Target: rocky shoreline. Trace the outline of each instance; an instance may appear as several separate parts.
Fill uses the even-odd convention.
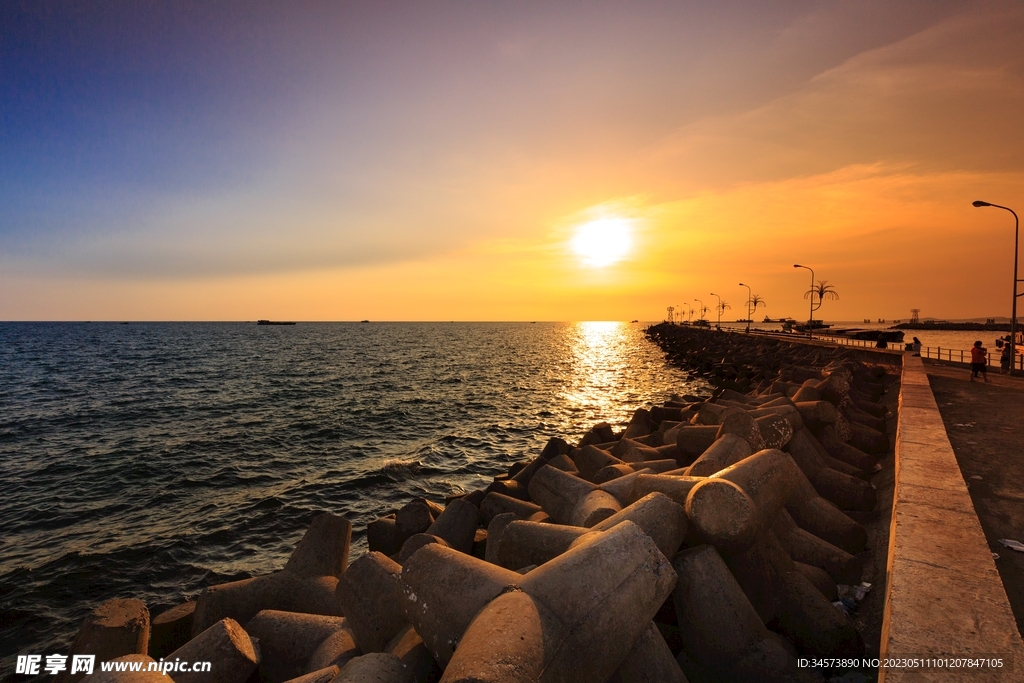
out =
[[[864,569],[867,532],[859,521],[879,504],[870,479],[891,446],[886,428],[894,418],[882,404],[885,368],[864,365],[844,349],[662,325],[647,330],[670,359],[716,387],[712,397],[682,395],[650,410],[638,409],[623,432],[601,422],[574,445],[554,437],[534,459],[514,465],[487,487],[440,503],[418,498],[367,526],[369,552],[349,563],[351,523],[328,512],[316,517],[280,572],[205,588],[199,597],[152,618],[141,600],[107,600],[86,619],[71,651],[107,660],[212,662],[212,672],[96,673],[91,680],[242,683],[301,683],[609,682],[821,681],[824,672],[798,665],[798,658],[860,658],[866,645],[850,617]],[[59,680],[76,681],[83,677],[65,672]]]

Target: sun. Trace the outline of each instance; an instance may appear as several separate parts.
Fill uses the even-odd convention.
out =
[[[622,260],[628,253],[632,244],[632,222],[627,219],[610,217],[594,220],[578,226],[570,243],[571,248],[581,259],[583,264],[592,267],[605,267]]]

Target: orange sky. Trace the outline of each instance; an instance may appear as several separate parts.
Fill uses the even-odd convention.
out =
[[[769,20],[740,5],[714,12],[652,5],[630,17],[604,7],[592,24],[576,26],[573,15],[517,17],[511,28],[492,15],[471,18],[472,41],[418,53],[394,35],[386,50],[349,46],[350,80],[314,73],[279,120],[270,118],[233,142],[236,155],[260,154],[223,172],[197,167],[202,183],[161,182],[158,168],[150,185],[105,180],[93,203],[70,202],[71,191],[39,182],[38,206],[19,203],[0,236],[0,319],[253,320],[494,320],[661,319],[668,305],[714,301],[713,290],[733,306],[723,318],[741,317],[747,283],[769,303],[758,315],[805,317],[808,273],[791,265],[808,264],[840,293],[815,315],[826,319],[907,318],[912,308],[941,319],[1009,315],[1014,218],[1004,211],[970,207],[979,198],[1024,210],[1024,6],[1010,2],[953,4],[795,3]],[[569,245],[577,227],[602,216],[626,219],[632,228],[630,252],[612,266],[588,267]],[[444,16],[409,33],[429,46]],[[648,35],[661,20],[677,22],[678,39]],[[421,77],[409,71],[422,60],[431,65]],[[6,193],[17,189],[8,163]],[[558,36],[559,21],[575,29]]]

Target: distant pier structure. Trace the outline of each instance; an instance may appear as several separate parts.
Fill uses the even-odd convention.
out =
[[[667,309],[667,321],[671,324],[675,324],[674,313],[675,307],[669,306]]]
[[[919,317],[920,309],[915,308],[911,310],[911,316],[910,323],[919,323]]]

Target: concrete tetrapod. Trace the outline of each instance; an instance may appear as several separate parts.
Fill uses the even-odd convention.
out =
[[[694,486],[687,497],[685,505],[686,513],[697,534],[708,542],[726,552],[739,552],[750,546],[759,532],[765,530],[793,493],[798,483],[799,470],[788,454],[776,449],[765,449],[715,474]]]
[[[753,451],[746,440],[735,434],[726,434],[719,438],[706,450],[687,468],[686,475],[707,477],[751,455]]]
[[[187,642],[191,636],[195,606],[195,601],[188,601],[164,611],[152,619],[150,632],[149,653],[151,657],[160,658]]]
[[[284,683],[330,683],[336,676],[339,672],[340,668],[334,664],[330,666],[322,668],[289,680]]]
[[[834,607],[810,581],[805,575],[795,569],[784,574],[782,578],[782,590],[778,596],[777,607],[779,630],[802,651],[818,657],[831,658],[859,658],[864,656],[864,643],[851,621],[845,614]]]
[[[166,657],[164,661],[179,660],[186,662],[210,662],[212,666],[210,672],[174,672],[173,677],[176,683],[244,683],[257,668],[261,660],[259,648],[242,627],[233,619],[225,618],[212,625]]]
[[[588,481],[593,481],[594,475],[602,469],[611,465],[624,464],[622,460],[612,455],[612,454],[593,445],[589,445],[578,449],[572,459],[574,463],[580,472],[580,476]]]
[[[524,576],[518,586],[510,584],[498,598],[491,601],[471,623],[442,678],[442,683],[477,681],[491,683],[579,683],[607,680],[626,658],[669,593],[675,581],[675,573],[649,537],[631,522],[624,522],[609,531],[588,534],[574,548]]]
[[[538,504],[558,523],[589,527],[616,513],[621,509],[621,505],[615,497],[589,482],[546,465],[536,473],[531,481],[529,492],[534,502]]]
[[[490,563],[497,564],[497,552],[500,546],[500,540],[506,527],[519,519],[514,513],[502,513],[495,516],[491,521],[487,529],[487,537],[485,551],[483,559]]]
[[[305,672],[307,663],[322,642],[337,631],[347,630],[346,618],[285,612],[273,610],[265,610],[260,612],[245,625],[246,632],[252,637],[258,639],[261,653],[260,674],[262,680],[277,683],[299,676]]]
[[[764,449],[764,441],[754,417],[749,412],[739,410],[730,414],[723,419],[715,438],[719,439],[728,434],[735,434],[747,441],[753,451],[759,451]]]
[[[871,472],[877,462],[877,458],[866,453],[841,440],[833,425],[829,425],[817,430],[816,435],[819,441],[832,457],[849,464],[863,471]]]
[[[407,623],[403,606],[401,578],[402,567],[389,558],[377,552],[370,552],[356,559],[338,582],[337,599],[344,610],[348,624],[354,635],[357,644],[364,653],[383,651],[388,643]],[[439,543],[428,547],[442,547]]]
[[[689,683],[656,625],[652,622],[636,642],[624,661],[608,680],[607,683]]]
[[[786,510],[781,510],[773,524],[772,529],[776,537],[795,562],[799,562],[826,571],[835,584],[857,585],[861,580],[863,573],[863,563],[859,558],[799,527]]]
[[[543,524],[525,521],[514,521],[505,527],[496,543],[495,552],[491,561],[500,566],[514,571],[532,565],[540,565],[563,553],[579,538],[589,532],[585,528],[565,525]]]
[[[395,554],[401,547],[398,541],[398,537],[395,516],[394,514],[371,521],[367,526],[367,537],[368,547],[370,551],[380,552],[388,556]]]
[[[145,655],[148,649],[150,630],[150,614],[143,602],[136,599],[110,599],[100,604],[85,618],[75,639],[72,644],[70,654],[95,654],[97,661],[105,661],[128,655]],[[85,674],[80,672],[71,675],[69,667],[55,677],[59,682],[80,680]]]
[[[726,558],[726,564],[765,624],[775,619],[778,629],[805,653],[823,657],[859,657],[863,655],[863,643],[849,618],[833,607],[830,600],[800,571],[770,530],[761,534],[746,553]]]
[[[672,457],[667,459],[651,460],[640,463],[633,463],[633,471],[639,471],[647,468],[655,473],[663,473],[675,470],[679,468],[678,462]]]
[[[427,500],[419,498],[408,502],[396,512],[396,542],[399,548],[411,536],[417,533],[424,533],[434,521],[434,516]]]
[[[683,507],[664,494],[653,491],[590,529],[594,531],[609,531],[626,520],[635,524],[654,541],[660,552],[666,557],[672,557],[678,551],[686,534],[687,526],[687,518]]]
[[[679,428],[677,433],[676,444],[684,461],[692,461],[710,447],[715,441],[718,435],[719,425],[684,426]]]
[[[354,637],[346,621],[345,628],[331,634],[321,642],[310,656],[304,667],[304,673],[310,673],[319,671],[332,666],[339,669],[361,653],[355,642]]]
[[[386,652],[397,657],[406,668],[413,683],[425,683],[436,681],[440,675],[436,662],[418,634],[412,626],[408,626],[405,630],[399,633],[389,644]]]
[[[687,677],[701,683],[708,680],[743,681],[764,681],[772,683],[810,683],[817,679],[806,670],[798,668],[796,660],[772,638],[756,612],[713,546],[703,545],[680,552],[672,561],[679,577],[673,593],[675,607],[687,660],[697,664],[702,671],[692,672],[683,667]]]
[[[634,481],[630,496],[633,502],[651,493],[657,492],[665,495],[680,505],[684,505],[687,498],[692,488],[707,478],[661,474],[639,474]]]
[[[860,553],[867,545],[867,533],[864,527],[846,515],[833,504],[820,497],[807,478],[800,471],[798,484],[791,497],[787,502],[786,509],[799,527],[843,550],[851,554]]]
[[[363,655],[350,660],[340,671],[331,683],[411,683],[411,673],[395,655],[380,652]]]
[[[437,543],[449,547],[451,547],[445,540],[437,536],[425,533],[415,534],[405,541],[397,557],[392,558],[400,565],[405,563],[411,555],[425,545],[432,543]]]
[[[803,430],[793,436],[786,449],[820,495],[843,509],[868,511],[873,510],[877,502],[875,490],[869,483],[833,469],[827,465],[822,457],[824,449],[808,430]]]
[[[580,527],[534,523],[526,521],[515,521],[505,527],[497,546],[493,561],[500,566],[513,570],[532,565],[540,565],[560,555],[570,549],[588,530]],[[651,493],[593,527],[588,531],[607,531],[624,521],[636,523],[655,543],[665,557],[673,556],[682,543],[686,530],[686,517],[682,506],[660,493]]]
[[[492,519],[499,514],[511,512],[521,519],[527,519],[543,509],[538,505],[517,499],[494,492],[488,494],[483,500],[480,507],[480,517],[485,525],[489,525]]]
[[[623,463],[608,466],[601,469],[592,477],[592,482],[599,485],[636,472],[630,464]],[[643,467],[645,463],[636,463],[636,466]]]
[[[464,499],[456,499],[451,501],[425,533],[433,535],[442,539],[455,549],[468,554],[472,552],[474,535],[478,525],[478,508]]]
[[[860,423],[848,420],[850,435],[849,443],[855,447],[869,454],[879,456],[885,455],[888,452],[890,444],[887,434]]]
[[[193,635],[198,634],[223,618],[229,617],[241,623],[247,622],[260,611],[267,609],[334,616],[341,616],[341,611],[334,597],[338,579],[332,576],[324,576],[311,578],[299,576],[289,571],[282,570],[272,574],[211,586],[203,590],[197,599],[193,620]]]
[[[755,418],[756,423],[761,434],[764,440],[764,448],[772,448],[781,449],[789,442],[792,437],[794,430],[790,422],[784,417],[780,415],[765,415]]]
[[[619,503],[621,507],[629,504],[635,500],[632,496],[633,488],[636,479],[639,475],[654,473],[650,470],[646,469],[642,469],[599,485],[600,489],[611,494]]]
[[[435,544],[425,546],[411,556],[401,570],[401,585],[404,598],[401,603],[409,620],[441,668],[445,668],[467,628],[475,616],[507,586],[517,584],[523,578],[515,572]]]
[[[327,513],[322,513],[315,518],[292,553],[284,569],[299,576],[311,578],[322,576],[340,577],[348,565],[352,526],[347,519]]]
[[[138,662],[142,664],[142,670],[137,672],[131,671],[98,671],[89,677],[89,683],[174,683],[169,675],[162,673],[159,669],[153,670],[148,670],[149,664],[156,664],[156,660],[146,655],[135,654],[114,658],[112,662]]]
[[[550,438],[539,456],[532,461],[525,467],[512,477],[512,481],[518,484],[521,489],[527,490],[531,480],[535,473],[549,461],[557,456],[568,454],[570,450],[569,444],[563,439],[556,437]]]
[[[762,532],[748,548],[740,552],[731,554],[722,554],[722,558],[754,609],[763,623],[767,624],[775,618],[777,596],[781,589],[781,573],[774,566],[766,538],[766,533]]]

